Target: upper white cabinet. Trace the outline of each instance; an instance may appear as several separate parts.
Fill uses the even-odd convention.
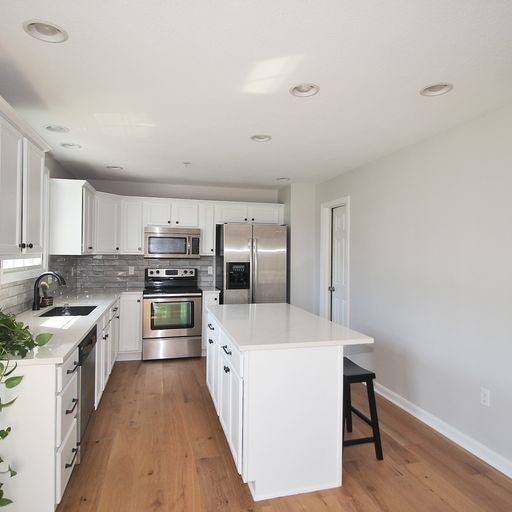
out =
[[[0,201],[3,219],[0,223],[0,254],[19,254],[21,241],[22,203],[22,158],[23,136],[8,123],[0,117]]]
[[[0,255],[12,255],[38,253],[43,252],[43,224],[44,220],[43,209],[43,192],[44,152],[25,137],[5,120],[0,116],[0,203],[2,207],[3,216],[0,228]]]
[[[279,224],[283,222],[283,206],[279,204],[264,204],[230,203],[218,203],[216,207],[215,217],[216,223],[272,223]]]
[[[121,231],[120,235],[121,243],[121,248],[120,252],[123,254],[143,254],[143,201],[124,198],[121,203],[121,214],[120,225]]]
[[[215,208],[214,204],[202,203],[199,206],[199,227],[201,231],[200,250],[200,255],[207,255],[211,256],[215,254]]]
[[[165,225],[175,227],[199,227],[199,203],[190,201],[153,200],[149,199],[144,202],[144,225]]]
[[[95,244],[95,204],[94,189],[83,180],[51,179],[50,188],[50,254],[75,255],[93,253]]]
[[[94,252],[104,254],[116,254],[120,253],[120,242],[119,238],[120,232],[119,226],[120,210],[120,201],[119,196],[111,194],[100,193],[96,193],[95,202],[95,236],[96,242],[93,244]]]

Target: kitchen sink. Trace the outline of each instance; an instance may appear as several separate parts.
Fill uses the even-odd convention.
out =
[[[43,317],[68,316],[86,316],[90,314],[97,306],[67,306],[63,307],[61,306],[57,306],[38,316]]]

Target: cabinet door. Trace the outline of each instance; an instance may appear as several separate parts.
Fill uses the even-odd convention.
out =
[[[120,331],[119,352],[140,352],[142,349],[142,294],[122,294],[120,301]]]
[[[100,331],[95,348],[96,353],[95,354],[96,357],[95,362],[95,408],[97,408],[100,402],[103,391],[103,379],[104,375],[103,371],[104,361],[103,363],[104,355],[104,346],[105,342],[103,339],[103,333],[104,332]],[[98,328],[100,324],[98,321]]]
[[[83,191],[82,214],[82,251],[84,254],[93,253],[95,249],[94,244],[95,222],[95,213],[94,204],[95,200],[94,193],[84,186]]]
[[[272,223],[276,224],[280,223],[280,213],[281,205],[270,204],[268,205],[252,205],[248,207],[248,217],[250,222],[257,223]]]
[[[121,225],[121,254],[143,254],[143,205],[142,201],[127,201],[122,202]]]
[[[26,244],[25,253],[42,253],[43,249],[43,221],[44,217],[43,208],[43,182],[44,160],[44,153],[29,141],[24,139],[23,164],[23,215],[22,242]]]
[[[167,225],[171,224],[171,201],[160,201],[156,200],[154,201],[144,201],[144,225]]]
[[[247,205],[241,204],[217,204],[215,218],[216,223],[227,223],[232,222],[237,223],[244,222],[248,222],[248,210]]]
[[[23,136],[0,117],[0,204],[2,208],[2,219],[0,223],[0,254],[7,255],[14,255],[19,254],[21,241],[22,195],[22,152]]]
[[[199,204],[191,202],[181,202],[172,204],[171,219],[171,225],[178,227],[199,227]]]
[[[239,474],[241,474],[242,468],[242,422],[243,386],[243,381],[231,367],[231,413],[230,418],[231,422],[230,427],[230,445],[235,463]]]
[[[199,225],[201,232],[200,251],[200,255],[215,255],[215,207],[211,204],[201,204],[199,208]]]
[[[110,360],[110,373],[116,360],[119,349],[119,325],[120,319],[119,304],[118,300],[112,309],[113,316],[110,325],[110,338],[111,342],[110,347],[111,351]]]
[[[119,201],[116,197],[97,194],[95,202],[95,237],[94,252],[100,254],[118,254],[120,248],[118,238],[119,228],[118,230],[119,218]]]
[[[231,368],[219,350],[218,355],[218,366],[220,386],[219,405],[219,418],[227,439],[229,443],[231,434],[230,430],[231,422]]]
[[[103,362],[102,366],[103,380],[102,385],[104,390],[106,386],[110,374],[111,364],[111,346],[112,342],[111,333],[111,322],[109,322],[103,331],[102,335],[104,355],[103,353]]]
[[[217,403],[216,390],[214,385],[215,379],[215,375],[217,375],[216,367],[217,361],[217,343],[212,337],[208,337],[206,343],[206,378],[207,386],[209,390],[213,400],[217,409]]]

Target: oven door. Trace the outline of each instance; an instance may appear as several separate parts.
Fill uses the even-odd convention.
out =
[[[161,297],[154,298],[143,298],[143,338],[163,338],[201,336],[201,316],[202,298],[189,296],[179,297]]]

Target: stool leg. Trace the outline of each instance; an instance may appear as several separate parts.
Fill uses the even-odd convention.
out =
[[[367,391],[370,410],[371,419],[373,434],[375,448],[376,458],[379,460],[383,460],[383,456],[380,433],[375,396],[373,384],[373,380],[372,379],[367,382]]]
[[[352,414],[351,391],[351,385],[348,381],[343,384],[345,385],[346,393],[345,414],[346,420],[347,432],[352,432]]]

